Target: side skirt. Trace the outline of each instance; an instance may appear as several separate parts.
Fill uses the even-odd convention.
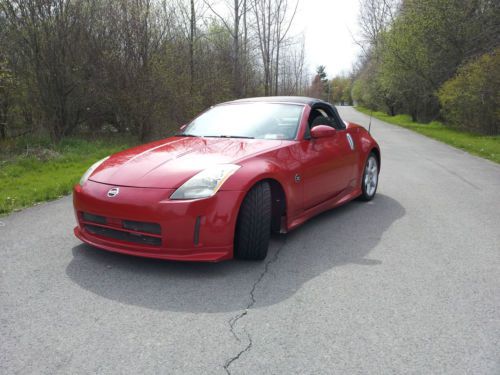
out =
[[[289,224],[287,226],[286,230],[280,233],[285,233],[290,231],[296,228],[311,218],[323,212],[334,208],[342,205],[356,198],[362,194],[362,190],[358,188],[345,195],[342,195],[340,198],[337,196],[319,204],[307,210],[298,216],[290,220]]]

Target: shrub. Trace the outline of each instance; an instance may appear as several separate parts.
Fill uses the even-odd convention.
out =
[[[455,77],[445,82],[437,93],[442,107],[442,112],[444,117],[450,125],[469,131],[492,135],[500,134],[500,48],[497,48],[493,53],[483,55],[459,68]]]

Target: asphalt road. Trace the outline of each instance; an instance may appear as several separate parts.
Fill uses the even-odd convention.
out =
[[[74,221],[70,196],[0,218],[0,374],[85,374],[89,373],[174,374],[282,374],[500,374],[500,166],[403,129],[373,119],[372,132],[381,144],[383,162],[378,195],[372,203],[353,202],[316,218],[290,234],[273,238],[269,257],[263,264],[231,261],[217,264],[172,263],[117,255],[83,245],[71,234]],[[339,109],[344,118],[367,125],[369,118],[345,106]]]

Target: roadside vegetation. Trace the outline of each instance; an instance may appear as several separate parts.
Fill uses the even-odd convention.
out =
[[[351,74],[339,77],[331,81],[333,87],[328,91],[334,93],[332,99],[336,102],[356,103],[361,106],[393,116],[407,113],[414,122],[425,124],[430,123],[428,133],[435,132],[435,121],[439,121],[445,127],[472,133],[492,136],[500,134],[500,6],[498,1],[482,0],[360,0],[359,24],[361,32],[357,40],[363,51]],[[455,133],[451,130],[445,138]]]
[[[127,0],[0,0],[0,140],[31,134],[49,137],[55,143],[84,131],[99,132],[105,127],[112,127],[118,134],[131,134],[142,141],[154,139],[168,131],[173,131],[196,114],[216,103],[241,97],[283,94],[305,94],[311,80],[305,65],[303,38],[289,32],[297,10],[298,0],[251,0],[229,1],[182,0],[170,1]]]
[[[110,154],[132,146],[137,141],[132,138],[104,136],[99,139],[66,138],[55,146],[48,140],[44,141],[39,139],[33,140],[24,139],[20,141],[0,142],[0,215],[44,201],[51,200],[70,193],[73,187],[79,180],[88,167],[96,161]]]
[[[422,123],[414,122],[409,115],[398,115],[392,116],[382,112],[374,112],[367,108],[358,106],[354,107],[359,111],[372,116],[383,121],[406,128],[473,154],[495,162],[500,164],[500,135],[492,136],[483,135],[464,131],[451,128],[438,121],[433,121],[429,123]]]
[[[215,1],[193,0],[164,1],[120,0],[0,0],[0,213],[4,213],[42,201],[52,199],[68,193],[84,172],[94,161],[131,145],[161,138],[173,133],[194,115],[216,103],[241,97],[284,94],[307,94],[311,79],[305,65],[303,37],[289,33],[297,8],[298,0],[267,0]]]
[[[73,184],[93,161],[134,144],[165,137],[198,113],[216,103],[243,97],[278,95],[306,95],[341,104],[358,105],[389,115],[384,120],[401,125],[498,162],[497,140],[500,133],[500,28],[498,2],[487,0],[360,0],[358,43],[363,51],[351,73],[329,79],[325,66],[318,66],[315,74],[308,74],[304,36],[290,33],[300,0],[189,0],[167,1],[132,0],[0,0],[0,214],[69,193]],[[329,31],[325,23],[325,38],[336,38]],[[407,113],[418,124],[408,121]]]

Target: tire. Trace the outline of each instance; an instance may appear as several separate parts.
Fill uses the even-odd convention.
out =
[[[270,185],[266,182],[262,182],[253,187],[246,196],[241,206],[237,221],[234,246],[234,254],[235,258],[245,260],[262,260],[266,258],[269,245],[271,230],[271,217],[272,213],[271,200],[271,190]]]
[[[378,177],[379,172],[378,167],[378,163],[376,155],[372,152],[368,157],[364,168],[363,177],[361,182],[362,186],[362,193],[359,199],[363,201],[369,201],[373,199],[376,193],[378,185]]]

